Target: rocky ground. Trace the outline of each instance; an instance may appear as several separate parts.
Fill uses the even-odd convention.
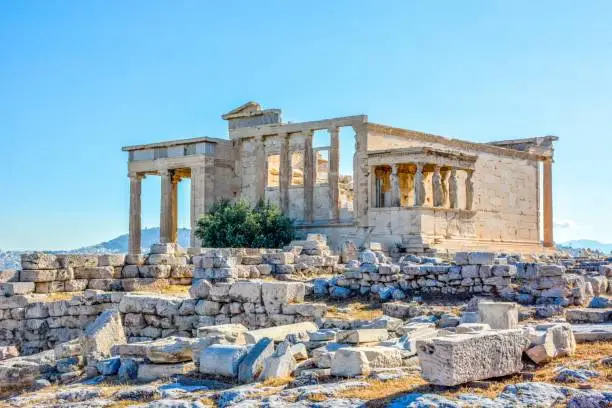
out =
[[[53,384],[42,377],[26,390],[4,389],[0,406],[15,407],[124,407],[135,406],[158,407],[432,407],[544,407],[557,406],[580,407],[609,407],[612,400],[612,341],[577,343],[574,354],[552,358],[537,365],[525,354],[522,358],[523,369],[519,373],[453,386],[435,386],[423,378],[418,360],[415,356],[404,360],[401,366],[372,368],[367,372],[350,374],[352,378],[344,378],[316,368],[310,373],[293,369],[288,376],[271,375],[269,379],[248,384],[240,384],[238,380],[216,375],[207,375],[194,371],[149,381],[121,378],[116,375],[98,376],[87,379],[85,373],[75,376],[72,382],[63,385]],[[328,320],[361,326],[394,319],[383,315],[379,304],[364,302],[338,302],[329,306]],[[440,316],[447,314],[459,314],[466,309],[466,304],[439,303],[421,304],[423,310],[433,310]],[[538,319],[534,312],[525,307],[520,312],[525,318],[521,324],[545,323],[559,318]],[[312,359],[314,353],[310,350],[303,356],[295,355],[298,367]],[[390,345],[386,342],[367,343],[359,346]],[[452,322],[441,322],[450,330],[456,329]],[[437,319],[438,330],[442,319]]]

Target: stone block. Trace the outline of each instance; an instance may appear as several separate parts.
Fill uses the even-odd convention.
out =
[[[303,283],[299,282],[263,282],[262,287],[262,299],[265,307],[268,314],[279,314],[282,310],[282,305],[292,303],[302,302],[304,300],[305,292],[305,287]]]
[[[238,369],[241,362],[246,355],[248,350],[246,346],[232,345],[215,344],[205,348],[201,351],[199,360],[200,366],[199,365],[200,372],[204,374],[215,375],[231,378],[236,378],[238,375]]]
[[[337,333],[337,341],[342,343],[357,344],[378,342],[383,341],[388,339],[388,333],[386,329],[359,329],[353,330],[344,331]]]
[[[157,243],[159,244],[155,244],[151,245],[149,254],[175,254],[175,253],[180,251],[181,250],[177,251],[179,249],[177,244],[175,243]]]
[[[132,292],[148,288],[163,288],[168,286],[170,282],[166,279],[146,278],[127,278],[121,280],[122,287],[125,292]]]
[[[289,315],[298,315],[306,317],[318,318],[322,318],[326,314],[327,310],[327,305],[324,303],[296,303],[294,304],[288,304],[282,306],[282,313]]]
[[[126,256],[122,254],[104,254],[98,256],[98,265],[101,266],[122,266],[125,264],[125,260]]]
[[[20,280],[20,271],[12,269],[6,269],[4,270],[0,270],[0,281],[1,283],[10,282],[19,282]]]
[[[270,253],[262,255],[263,262],[274,265],[283,264],[293,264],[295,261],[295,255],[291,252],[281,252],[277,253]]]
[[[468,258],[469,264],[490,265],[494,263],[495,257],[495,253],[489,252],[470,252]]]
[[[381,368],[397,368],[402,366],[402,353],[400,349],[395,347],[372,346],[370,347],[359,347],[359,350],[365,354],[369,364],[370,368],[374,369]]]
[[[229,298],[234,301],[242,302],[259,303],[261,302],[262,294],[262,282],[256,281],[235,281],[229,291]]]
[[[190,361],[192,360],[192,351],[193,345],[198,341],[195,339],[171,336],[156,341],[152,343],[147,347],[146,356],[151,362],[158,363],[176,363]]]
[[[50,282],[35,282],[35,293],[52,293],[63,292],[65,289],[65,283],[58,281],[54,281]]]
[[[160,265],[143,265],[139,266],[139,273],[141,277],[146,278],[157,278],[155,279],[164,278],[169,278],[171,271],[171,265],[164,265],[158,264]]]
[[[176,279],[185,278],[190,278],[190,280],[193,276],[194,266],[192,265],[173,265],[171,269],[171,277]]]
[[[246,355],[241,361],[238,367],[238,380],[243,383],[247,383],[256,381],[264,367],[264,363],[274,352],[274,343],[272,339],[268,338],[262,338],[252,347],[251,347]]]
[[[565,313],[567,321],[571,323],[602,323],[612,321],[612,309],[601,309],[579,308],[573,308],[571,309],[566,309],[566,313]]]
[[[255,330],[251,330],[244,333],[247,344],[256,344],[260,339],[268,337],[276,342],[280,342],[284,340],[288,334],[293,334],[306,336],[308,332],[314,332],[318,330],[318,328],[316,324],[312,322],[301,322],[292,324],[277,326]]]
[[[445,337],[440,337],[417,341],[417,348],[423,377],[432,384],[446,386],[453,386],[473,381],[484,380],[490,378],[513,374],[522,370],[522,354],[528,343],[521,330],[509,330],[489,331],[476,334],[461,334]]]
[[[96,364],[96,368],[98,372],[102,375],[107,376],[112,376],[117,374],[119,370],[121,363],[121,359],[118,357],[111,357],[111,358],[99,361]]]
[[[291,376],[297,365],[297,363],[292,353],[290,343],[286,342],[282,342],[277,348],[271,356],[265,359],[263,367],[258,379],[261,381],[269,380],[275,378],[286,378]]]
[[[480,323],[462,323],[456,327],[456,331],[454,331],[458,334],[464,334],[477,333],[489,330],[491,330],[491,328],[488,324]]]
[[[35,289],[35,282],[8,282],[6,283],[0,283],[0,292],[5,296],[23,295],[33,293]]]
[[[122,268],[121,277],[124,278],[138,278],[139,276],[139,266],[137,265],[126,265]]]
[[[77,279],[113,279],[121,277],[121,271],[116,269],[111,266],[99,266],[95,267],[78,267],[74,268],[74,277]]]
[[[57,276],[57,269],[41,269],[33,270],[25,269],[20,272],[20,278],[22,282],[48,282],[55,281]]]
[[[463,265],[461,268],[461,276],[464,278],[475,278],[479,277],[479,266],[477,265]]]
[[[370,374],[371,370],[366,353],[359,348],[349,347],[341,348],[334,353],[331,364],[331,375],[341,377],[349,377],[366,376]]]
[[[111,356],[110,350],[113,345],[121,344],[127,342],[124,332],[119,312],[115,310],[106,310],[91,324],[86,329],[80,340],[84,355],[88,365]]]
[[[202,338],[214,336],[221,336],[230,343],[243,344],[245,343],[245,337],[244,335],[248,330],[244,325],[240,324],[224,324],[220,325],[208,326],[197,327],[197,337]]]
[[[166,364],[138,364],[137,381],[151,381],[168,378],[177,375],[185,375],[195,370],[195,366],[193,362],[184,362],[186,363]]]
[[[125,260],[125,264],[128,265],[143,265],[145,261],[145,256],[141,254],[127,254]]]
[[[478,309],[481,323],[487,324],[493,329],[513,329],[518,327],[518,306],[516,303],[508,302],[480,302],[478,305]]]
[[[566,269],[563,265],[545,264],[537,264],[538,276],[542,277],[546,277],[563,276],[565,273]]]
[[[21,255],[21,266],[23,270],[57,269],[60,268],[60,264],[57,259],[56,255],[39,252],[35,252],[33,253],[26,253]]]
[[[89,283],[87,279],[74,279],[76,280],[71,280],[64,283],[66,292],[81,292],[86,290],[88,286],[88,282]]]
[[[208,298],[212,285],[209,281],[201,279],[203,280],[193,280],[192,286],[189,290],[189,293],[192,298],[199,299],[204,299]]]
[[[225,302],[229,301],[229,292],[232,286],[230,283],[220,282],[216,282],[210,289],[208,299],[215,301],[220,301]]]
[[[122,290],[123,286],[122,287],[123,283],[121,279],[89,279],[87,287],[88,289],[106,291],[115,291]]]

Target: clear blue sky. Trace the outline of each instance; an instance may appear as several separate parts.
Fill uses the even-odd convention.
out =
[[[550,135],[559,135],[554,172],[556,239],[589,238],[612,242],[612,184],[609,171],[612,149],[612,1],[587,1],[291,1],[88,1],[5,1],[0,3],[0,175],[0,249],[62,249],[98,243],[127,231],[129,189],[125,155],[120,146],[204,135],[226,137],[226,125],[219,115],[251,99],[283,110],[285,119],[297,121],[366,113],[371,121],[477,141]],[[159,191],[158,178],[149,178],[143,187],[143,226],[158,226]],[[188,206],[182,193],[180,223],[188,226]]]

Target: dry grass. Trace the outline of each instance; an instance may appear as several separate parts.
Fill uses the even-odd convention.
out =
[[[261,383],[261,386],[270,387],[277,387],[284,386],[290,383],[294,380],[294,378],[290,376],[286,377],[272,378]]]
[[[53,292],[55,293],[42,294],[40,294],[44,296],[44,298],[40,299],[45,302],[50,302],[68,300],[72,299],[73,296],[82,294],[84,292]]]
[[[204,406],[209,407],[217,407],[217,403],[212,399],[207,397],[203,398],[202,398],[198,401],[201,402]]]
[[[345,320],[372,320],[382,316],[383,314],[379,304],[373,303],[351,302],[339,302],[328,307],[326,318],[340,319]],[[348,312],[340,312],[339,309],[343,309],[348,307]]]
[[[189,288],[192,286],[188,285],[175,285],[169,284],[165,281],[160,280],[153,283],[149,285],[144,285],[138,288],[135,292],[148,293],[153,293],[169,295],[178,295],[183,296],[188,295]]]
[[[441,387],[431,385],[421,378],[419,373],[402,378],[383,382],[378,380],[365,380],[372,386],[365,388],[350,389],[339,394],[343,397],[350,398],[358,398],[369,401],[368,407],[384,407],[393,399],[405,394],[413,392],[426,393],[434,393],[451,397],[468,393],[491,398],[496,397],[507,385],[519,383],[525,381],[521,375],[515,375],[491,380],[488,388],[476,388],[466,385],[455,387]],[[532,381],[539,382],[554,383],[554,369],[560,366],[589,366],[600,372],[601,376],[593,379],[588,383],[595,388],[601,388],[612,383],[612,368],[603,366],[599,361],[605,357],[612,356],[612,342],[599,342],[595,343],[582,343],[577,345],[575,356],[558,358],[547,364],[537,367],[534,373],[535,375]]]
[[[308,396],[308,400],[309,400],[313,402],[321,402],[325,401],[329,398],[327,395],[320,393],[315,393]]]

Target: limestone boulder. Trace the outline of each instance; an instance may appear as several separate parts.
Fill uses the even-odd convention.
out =
[[[234,378],[238,377],[238,369],[241,362],[246,355],[248,350],[246,346],[216,344],[205,348],[201,352],[199,360],[199,368],[201,373],[206,374]]]
[[[383,341],[388,339],[388,331],[385,329],[359,329],[353,330],[344,331],[337,333],[337,341],[342,343],[357,344],[377,342]]]
[[[370,374],[371,368],[366,353],[359,348],[353,347],[348,347],[344,348],[341,348],[336,351],[333,357],[331,365],[331,375],[341,377],[349,377],[366,376]]]
[[[291,351],[291,344],[288,342],[282,342],[277,348],[273,354],[264,361],[263,368],[258,379],[261,381],[265,381],[274,378],[285,378],[291,376],[297,365],[297,363]]]
[[[261,287],[263,304],[268,314],[278,314],[282,313],[282,306],[291,303],[303,302],[305,294],[305,285],[300,282],[263,282]]]
[[[241,344],[245,344],[245,334],[248,330],[244,325],[240,324],[221,324],[219,325],[198,327],[197,332],[198,338],[205,338],[211,336],[221,336],[231,343]]]
[[[481,323],[488,324],[493,329],[514,329],[518,327],[518,304],[510,302],[496,302],[482,301],[478,303],[478,309]]]
[[[195,278],[190,289],[189,288],[189,293],[192,298],[199,299],[204,299],[208,298],[212,285],[208,280],[203,279],[195,280]]]
[[[510,330],[487,331],[477,334],[460,334],[417,341],[417,349],[422,371],[422,375],[426,380],[435,385],[454,386],[468,382],[475,381],[512,374],[518,372],[522,369],[522,353],[529,343],[520,329]]]
[[[261,339],[266,337],[270,338],[276,342],[281,342],[290,334],[302,335],[307,336],[309,332],[315,332],[319,329],[316,324],[312,322],[300,322],[302,323],[297,323],[272,327],[261,329],[248,331],[244,333],[247,344],[254,344]]]
[[[243,383],[247,383],[256,381],[263,369],[264,363],[274,352],[274,343],[272,339],[268,338],[261,338],[255,345],[251,347],[247,354],[240,363],[238,369],[238,380]]]
[[[158,379],[167,378],[177,375],[182,375],[187,374],[195,370],[195,365],[191,362],[184,362],[186,363],[166,364],[138,364],[137,380],[142,381],[153,381]]]
[[[103,312],[98,317],[93,323],[89,325],[80,339],[82,350],[88,365],[93,364],[97,361],[105,359],[111,356],[111,347],[114,345],[127,343],[119,311],[110,309]]]
[[[189,338],[172,336],[160,339],[152,343],[147,347],[146,354],[147,358],[152,362],[157,363],[176,363],[190,361],[192,360],[192,349],[197,340]]]
[[[368,347],[359,347],[359,350],[365,354],[369,364],[370,368],[374,369],[381,368],[396,368],[402,366],[402,354],[400,350],[394,347],[374,346]]]

